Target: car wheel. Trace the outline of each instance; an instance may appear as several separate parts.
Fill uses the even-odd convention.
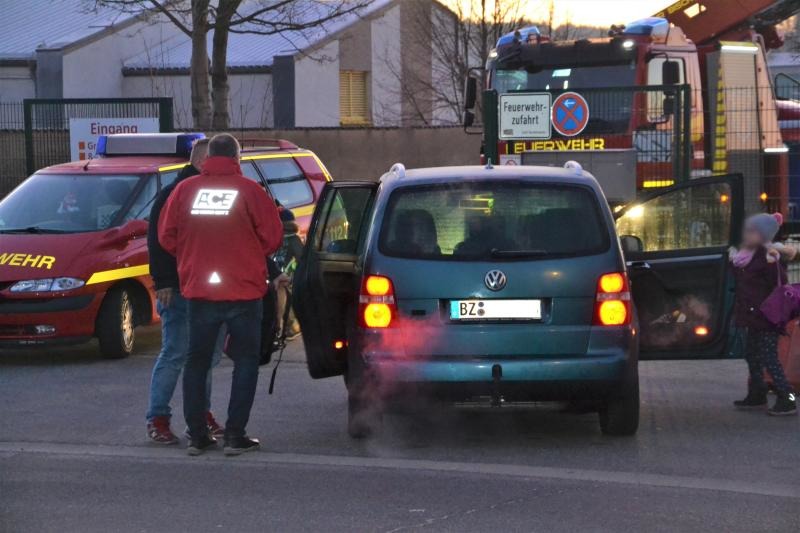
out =
[[[118,287],[108,292],[100,308],[96,324],[96,332],[99,342],[101,355],[108,359],[118,359],[127,357],[133,352],[135,341],[135,309],[131,293],[126,288]]]
[[[625,386],[621,395],[609,398],[599,412],[599,417],[602,434],[612,436],[631,436],[637,432],[639,423],[640,402],[638,376]]]

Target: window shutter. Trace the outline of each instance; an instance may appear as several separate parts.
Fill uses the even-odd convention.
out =
[[[367,84],[367,72],[361,71],[340,71],[340,121],[342,125],[370,125],[369,106]]]

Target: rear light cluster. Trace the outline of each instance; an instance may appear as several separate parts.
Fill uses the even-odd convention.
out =
[[[598,281],[595,311],[595,324],[602,326],[619,326],[631,324],[631,298],[627,276],[623,273],[609,273],[600,277]]]
[[[359,300],[360,307],[359,314],[361,318],[362,326],[370,328],[386,328],[390,326],[397,312],[393,284],[389,278],[383,276],[371,275],[364,279]]]

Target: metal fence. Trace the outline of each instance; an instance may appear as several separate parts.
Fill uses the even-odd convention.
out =
[[[43,167],[71,160],[70,133],[71,120],[76,119],[152,118],[157,120],[159,132],[173,131],[172,98],[133,98],[128,99],[30,99],[14,103],[0,103],[0,170],[0,197],[4,196],[28,175]]]
[[[0,103],[0,198],[17,185],[26,175],[26,166],[23,104],[19,103]]]
[[[109,119],[154,118],[158,120],[159,131],[166,132],[173,131],[172,98],[126,98],[124,99],[26,99],[23,103],[26,163],[26,168],[28,175],[39,168],[70,160],[70,149],[69,140],[71,121],[78,119]]]

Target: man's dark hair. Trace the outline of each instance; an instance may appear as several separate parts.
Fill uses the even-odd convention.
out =
[[[237,159],[239,158],[241,148],[236,138],[229,134],[225,133],[221,133],[212,137],[209,143],[208,152],[209,157],[214,156],[219,156]]]

